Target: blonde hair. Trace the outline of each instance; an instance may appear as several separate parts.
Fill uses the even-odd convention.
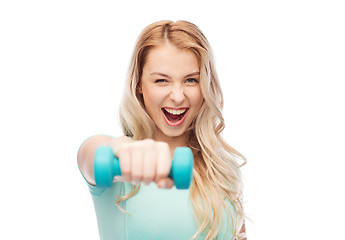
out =
[[[167,41],[180,49],[191,50],[198,58],[200,69],[200,85],[204,99],[203,104],[198,115],[189,128],[190,133],[189,145],[198,156],[201,161],[195,161],[192,185],[190,191],[190,197],[194,207],[194,215],[198,228],[192,239],[196,238],[202,233],[206,235],[206,239],[214,239],[218,237],[223,221],[223,208],[236,224],[232,226],[233,236],[240,237],[239,232],[244,221],[244,214],[241,202],[242,194],[242,179],[240,171],[240,167],[246,163],[246,158],[233,148],[222,138],[221,133],[224,128],[224,120],[221,111],[223,107],[223,96],[215,69],[210,46],[206,38],[197,26],[187,21],[159,21],[146,27],[139,36],[133,54],[129,69],[125,91],[120,108],[120,120],[124,134],[131,137],[135,140],[140,140],[152,137],[155,129],[155,124],[146,112],[141,94],[137,91],[141,79],[143,67],[150,49]],[[138,186],[133,186],[132,191],[128,194],[117,199],[116,203],[118,207],[120,202],[128,199],[136,194],[139,190]],[[232,216],[227,201],[233,204],[237,216]],[[244,164],[238,165],[236,158],[242,159]]]

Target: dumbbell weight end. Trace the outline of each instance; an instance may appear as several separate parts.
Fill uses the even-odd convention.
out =
[[[101,187],[110,187],[112,184],[114,176],[121,175],[121,171],[119,161],[114,155],[113,150],[111,147],[107,146],[99,146],[96,150],[95,154],[94,163],[94,174],[95,178],[96,186]]]

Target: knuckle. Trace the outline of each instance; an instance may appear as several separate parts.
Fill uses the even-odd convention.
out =
[[[143,179],[143,181],[148,182],[152,182],[154,178],[154,176],[152,175],[147,175],[149,176],[144,176]]]
[[[143,142],[146,146],[152,146],[150,145],[154,144],[154,140],[150,139],[144,139]]]
[[[167,143],[165,142],[157,142],[157,145],[156,146],[160,149],[164,149],[165,150],[169,148]]]
[[[130,148],[130,144],[126,143],[122,145],[117,149],[119,150],[117,150],[119,154],[123,154],[124,153],[129,152]]]
[[[167,175],[168,174],[164,172],[160,172],[156,174],[156,179],[161,179],[166,177]]]
[[[121,169],[121,174],[124,176],[129,176],[131,172],[129,171],[131,170]]]
[[[131,176],[133,177],[131,178],[140,179],[141,179],[142,175],[140,173],[136,172],[132,172]]]

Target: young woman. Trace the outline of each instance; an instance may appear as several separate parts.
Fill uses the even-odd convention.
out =
[[[242,183],[240,169],[237,159],[247,160],[227,143],[220,134],[225,126],[221,111],[223,106],[223,96],[215,69],[210,47],[208,41],[198,27],[186,21],[160,21],[147,26],[138,38],[130,65],[126,88],[120,108],[120,117],[124,136],[114,137],[99,135],[88,138],[81,146],[78,155],[78,165],[89,186],[95,206],[101,240],[116,239],[179,239],[245,239],[244,214],[241,202],[242,194]],[[114,178],[112,188],[100,188],[95,185],[93,169],[94,154],[97,147],[103,145],[111,146],[115,155],[119,158],[122,176]],[[168,177],[175,147],[186,146],[192,148],[194,159],[193,180],[189,190],[177,190],[172,179]]]

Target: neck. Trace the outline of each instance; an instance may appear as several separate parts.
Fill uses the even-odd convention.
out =
[[[160,131],[156,131],[153,136],[153,140],[158,141],[167,142],[170,148],[172,156],[176,147],[183,147],[188,146],[188,142],[190,133],[188,132],[185,133],[179,136],[167,136],[163,133]]]

